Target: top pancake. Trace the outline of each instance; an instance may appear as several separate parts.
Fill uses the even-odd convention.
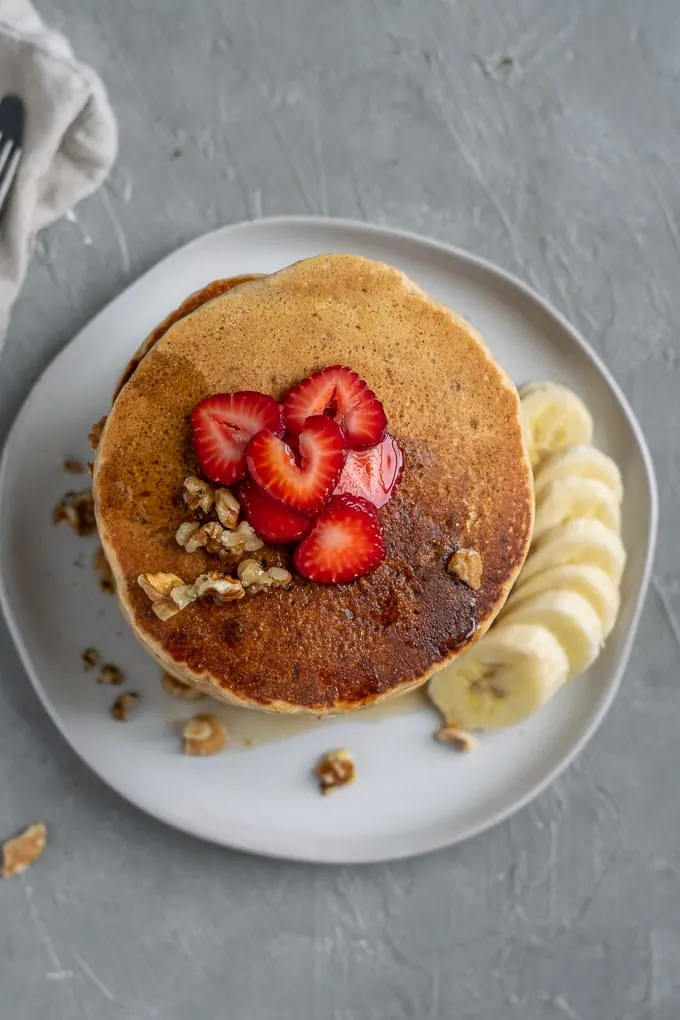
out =
[[[115,574],[121,603],[139,638],[164,667],[216,697],[271,710],[322,712],[357,708],[421,682],[490,626],[524,562],[533,524],[533,488],[515,389],[471,327],[392,267],[350,255],[326,255],[300,262],[277,273],[226,289],[221,281],[189,299],[187,313],[170,317],[152,336],[115,401],[98,448],[94,478],[95,503],[101,540]],[[384,404],[390,431],[405,449],[405,473],[394,498],[379,512],[386,535],[387,559],[377,571],[347,585],[316,585],[296,577],[290,590],[274,589],[223,606],[201,599],[165,622],[157,618],[136,579],[141,572],[173,572],[188,582],[221,564],[201,551],[189,555],[173,540],[176,527],[189,517],[181,501],[184,477],[199,470],[191,446],[189,415],[195,404],[210,393],[256,389],[280,399],[294,383],[336,362],[350,366],[365,379]],[[448,558],[458,547],[477,549],[483,560],[482,587],[477,593],[446,572]]]

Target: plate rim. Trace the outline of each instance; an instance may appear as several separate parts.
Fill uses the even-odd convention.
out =
[[[70,740],[60,714],[42,685],[12,609],[4,573],[0,564],[0,605],[19,658],[33,689],[51,720],[76,756],[114,792],[146,814],[178,830],[220,846],[269,858],[319,864],[364,864],[407,859],[457,845],[485,832],[522,810],[558,778],[584,749],[600,727],[618,693],[628,666],[650,582],[658,533],[659,507],[658,489],[652,456],[641,426],[621,387],[603,360],[568,319],[546,299],[513,273],[481,256],[450,244],[401,228],[345,218],[298,215],[282,215],[232,223],[201,234],[175,249],[152,265],[100,309],[46,365],[27,393],[5,439],[0,460],[0,533],[13,443],[32,407],[36,394],[46,375],[71,347],[115,305],[162,266],[211,238],[241,231],[269,227],[280,229],[308,226],[345,229],[380,237],[387,242],[397,239],[417,244],[471,265],[509,286],[552,318],[585,355],[609,389],[625,418],[640,452],[649,499],[649,523],[645,540],[645,559],[628,630],[623,640],[617,665],[606,691],[579,737],[548,772],[521,795],[480,822],[470,824],[452,837],[440,837],[429,843],[390,852],[363,852],[360,843],[355,852],[295,853],[246,838],[226,840],[201,826],[200,821],[189,823],[173,817],[172,813],[117,784],[90,762]]]

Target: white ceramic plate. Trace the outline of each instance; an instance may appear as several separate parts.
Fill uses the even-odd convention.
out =
[[[87,764],[124,797],[163,821],[207,839],[257,853],[324,862],[366,862],[414,855],[460,841],[502,820],[528,802],[564,769],[595,731],[611,703],[624,673],[648,581],[657,523],[656,491],[651,461],[641,431],[615,381],[571,325],[522,284],[494,266],[457,250],[400,232],[352,222],[287,218],[240,224],[203,236],[162,261],[102,311],[51,364],[24,405],[7,443],[0,474],[0,594],[13,636],[35,689],[61,733]],[[176,724],[198,708],[169,698],[159,687],[157,669],[124,625],[114,599],[100,592],[89,561],[97,543],[50,524],[51,508],[65,490],[82,484],[60,469],[64,456],[89,457],[86,437],[92,423],[107,411],[116,377],[142,338],[188,293],[217,277],[272,271],[304,257],[329,251],[348,251],[392,263],[475,325],[517,383],[538,378],[556,379],[579,391],[597,414],[596,443],[615,458],[622,469],[626,490],[622,527],[629,556],[618,623],[596,665],[524,726],[482,740],[476,753],[461,756],[431,739],[436,716],[424,705],[413,714],[393,714],[371,724],[351,719],[297,733],[284,741],[204,759],[191,759],[180,754]],[[107,710],[117,689],[99,686],[81,667],[81,651],[91,645],[122,667],[142,699],[131,722],[114,723]],[[309,773],[318,756],[333,746],[349,746],[358,760],[357,785],[322,800]]]

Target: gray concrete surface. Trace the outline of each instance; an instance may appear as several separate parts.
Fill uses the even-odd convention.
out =
[[[227,1017],[231,1020],[425,1020],[676,1020],[680,1015],[680,797],[677,793],[680,655],[680,174],[680,7],[677,0],[196,0],[39,0],[43,14],[69,34],[78,53],[100,68],[121,121],[121,157],[108,186],[40,239],[0,368],[0,439],[37,374],[93,313],[160,256],[212,227],[249,217],[290,212],[360,217],[414,229],[484,254],[528,280],[569,316],[606,358],[643,423],[659,469],[663,526],[654,580],[625,686],[601,732],[564,778],[517,818],[466,845],[410,862],[362,868],[317,868],[250,859],[164,829],[122,801],[85,770],[53,728],[30,690],[3,626],[0,632],[0,838],[38,818],[51,824],[50,852],[24,878],[0,883],[0,1017],[14,1020]]]

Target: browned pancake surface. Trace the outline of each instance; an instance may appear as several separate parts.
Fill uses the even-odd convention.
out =
[[[159,660],[226,698],[284,710],[322,711],[356,707],[420,681],[486,627],[499,608],[524,559],[532,525],[532,485],[522,439],[516,392],[469,327],[391,268],[353,256],[334,255],[315,258],[215,297],[209,286],[202,305],[193,297],[191,309],[154,340],[115,402],[97,455],[95,493],[102,540],[118,578],[121,600],[141,639]],[[405,451],[405,473],[396,495],[380,512],[387,540],[387,560],[377,571],[349,585],[316,586],[297,578],[291,590],[271,590],[224,606],[201,600],[165,622],[157,619],[135,578],[142,572],[170,571],[189,581],[220,563],[200,552],[189,555],[176,545],[173,532],[188,516],[181,499],[183,478],[199,469],[191,449],[189,415],[195,403],[210,393],[254,388],[281,398],[292,384],[333,363],[347,364],[365,378],[384,403],[389,425]],[[476,593],[445,572],[448,559],[458,546],[479,550],[483,561],[483,587]]]

